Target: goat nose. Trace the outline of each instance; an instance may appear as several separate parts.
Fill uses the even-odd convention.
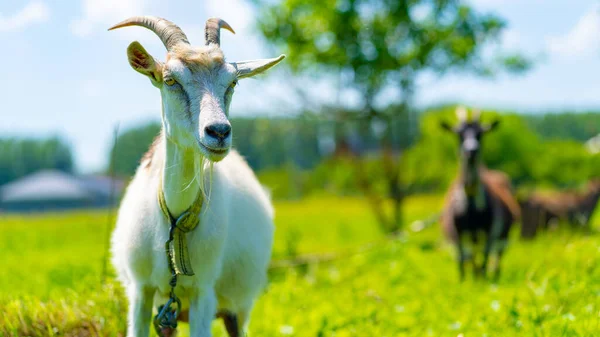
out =
[[[230,135],[231,131],[231,125],[228,123],[215,123],[209,125],[205,127],[205,133],[209,136],[216,139],[221,140],[225,139]]]
[[[465,151],[466,152],[470,153],[477,152],[479,145],[477,141],[473,139],[468,139],[464,141],[463,148]]]

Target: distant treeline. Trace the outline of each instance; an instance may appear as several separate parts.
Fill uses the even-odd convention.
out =
[[[565,113],[554,113],[530,115],[523,115],[524,120],[529,127],[542,138],[562,140],[571,140],[583,142],[600,133],[600,113],[596,112],[591,112],[571,113],[567,112]]]
[[[232,119],[234,139],[234,145],[267,184],[275,186],[274,194],[282,196],[306,193],[324,188],[335,189],[341,193],[352,193],[357,190],[351,166],[343,156],[351,153],[364,159],[375,180],[381,167],[378,162],[377,122],[369,119],[337,121],[306,115],[300,118],[236,118]],[[555,187],[569,187],[576,186],[592,176],[600,176],[600,157],[586,153],[583,142],[600,132],[600,113],[533,115],[497,114],[493,112],[483,112],[483,119],[499,118],[502,124],[499,129],[484,140],[484,161],[491,167],[505,170],[518,186],[547,185]],[[417,123],[406,117],[397,117],[397,123],[391,124],[397,129],[391,142],[394,152],[402,157],[402,181],[407,193],[437,191],[444,187],[454,175],[456,166],[457,141],[449,135],[443,133],[437,124],[443,119],[451,121],[455,118],[452,108],[445,108],[419,114]],[[159,125],[155,123],[128,130],[120,135],[116,158],[116,171],[123,176],[133,174],[140,158],[159,129]]]
[[[259,171],[293,166],[299,169],[311,169],[315,167],[335,149],[335,145],[341,138],[364,151],[376,150],[376,133],[372,129],[377,127],[354,121],[347,121],[341,123],[331,119],[324,119],[319,116],[305,114],[299,117],[291,118],[271,118],[263,117],[241,118],[232,118],[233,138],[233,145],[246,159],[254,170]],[[122,131],[118,139],[117,152],[114,157],[116,173],[122,175],[133,175],[141,157],[147,150],[151,142],[160,130],[160,125],[157,121]],[[392,125],[397,128],[396,137],[393,142],[399,146],[405,147],[411,144],[416,134],[417,121],[409,121],[407,116],[397,113],[397,121]],[[339,111],[340,118],[344,118],[343,111]],[[391,106],[387,111],[395,109]]]
[[[232,120],[234,147],[245,156],[250,165],[257,171],[272,168],[280,168],[292,163],[305,168],[314,167],[320,160],[320,156],[317,141],[317,130],[301,121],[294,119],[278,119],[256,118],[252,119],[238,118]],[[147,151],[150,144],[160,131],[160,125],[157,121],[124,131],[119,136],[115,154],[111,153],[111,158],[114,158],[114,169],[117,174],[123,176],[133,175],[143,154]]]
[[[483,160],[489,167],[505,171],[517,186],[523,187],[544,185],[557,188],[570,187],[577,187],[592,177],[600,177],[600,155],[589,153],[584,146],[585,141],[600,132],[600,128],[588,129],[586,125],[598,125],[600,113],[590,114],[559,114],[552,117],[510,114],[499,114],[489,111],[483,113],[483,121],[499,119],[501,123],[498,129],[483,139]],[[421,119],[421,128],[419,141],[406,152],[405,165],[405,182],[414,190],[431,189],[447,184],[455,172],[457,156],[457,141],[453,136],[440,130],[439,122],[443,119],[452,121],[454,117],[451,108],[426,114]],[[448,175],[439,173],[451,171]]]
[[[501,122],[500,127],[483,139],[483,161],[488,167],[504,171],[509,175],[519,190],[527,190],[534,187],[563,188],[578,188],[589,179],[600,177],[600,154],[589,153],[584,146],[578,129],[572,127],[573,135],[565,134],[563,129],[549,122],[543,136],[534,131],[528,124],[528,116],[509,114],[498,115],[492,112],[484,112],[483,121],[490,121],[497,117]],[[454,109],[444,109],[421,114],[418,136],[410,145],[395,152],[395,156],[400,156],[400,188],[407,194],[429,192],[439,192],[445,189],[456,174],[458,153],[458,141],[455,136],[441,130],[440,121],[445,120],[451,122],[455,120]],[[372,179],[374,188],[381,187],[380,195],[385,195],[385,186],[380,185],[385,181],[385,165],[381,156],[375,151],[367,151],[359,158],[364,164],[357,166],[355,157],[342,154],[334,157],[323,157],[319,163],[309,171],[269,170],[261,173],[262,181],[272,187],[275,196],[286,197],[301,195],[326,189],[337,194],[354,194],[360,191],[359,184],[363,183],[357,177]],[[578,115],[568,115],[568,118],[578,119]],[[561,130],[554,135],[550,130]],[[359,174],[358,169],[368,172]],[[596,114],[596,121],[600,118],[600,114]]]
[[[55,169],[67,172],[73,171],[73,158],[70,146],[64,141],[57,137],[52,137],[43,139],[35,138],[10,138],[0,139],[0,185],[1,185],[28,174],[43,169]]]
[[[306,193],[325,188],[342,193],[357,192],[352,169],[344,156],[352,153],[364,159],[375,180],[380,169],[376,137],[381,133],[377,121],[367,118],[349,120],[344,118],[345,114],[341,111],[327,119],[307,114],[299,118],[236,118],[232,120],[234,145],[267,184],[275,186],[274,193],[283,196]],[[576,186],[592,176],[600,176],[600,156],[587,153],[582,143],[600,132],[600,113],[559,113],[543,115],[525,115],[503,114],[498,117],[502,120],[501,128],[484,140],[484,160],[491,167],[505,170],[518,186],[545,184],[558,187]],[[442,132],[438,125],[441,119],[453,121],[453,108],[443,108],[419,114],[414,118],[395,113],[393,138],[389,141],[396,155],[402,156],[402,181],[407,192],[437,191],[448,183],[454,174],[456,165],[456,140]],[[68,144],[59,138],[35,139],[8,138],[0,140],[0,185],[39,169],[52,168],[69,172],[73,170],[72,152]],[[158,123],[150,123],[120,132],[115,155],[115,172],[121,176],[129,176],[134,173],[141,157],[161,128]],[[496,114],[484,111],[484,120],[493,118]],[[356,117],[355,112],[347,115]]]

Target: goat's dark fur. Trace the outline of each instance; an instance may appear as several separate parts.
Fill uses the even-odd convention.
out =
[[[526,238],[533,238],[539,230],[546,229],[554,223],[561,221],[567,222],[573,226],[579,226],[588,229],[591,216],[592,216],[600,197],[600,180],[595,180],[588,183],[585,191],[581,192],[568,191],[549,195],[551,194],[532,193],[528,198],[520,202],[523,212],[521,237]]]
[[[502,172],[489,170],[479,163],[479,145],[482,135],[497,126],[497,122],[489,126],[481,125],[477,120],[469,122],[463,121],[458,127],[452,128],[443,123],[443,127],[456,133],[460,139],[460,172],[448,191],[442,216],[442,227],[447,237],[455,243],[458,252],[459,268],[461,280],[465,278],[465,264],[469,259],[472,263],[475,275],[486,275],[489,255],[494,252],[497,259],[494,270],[494,277],[498,278],[500,271],[500,260],[505,248],[510,228],[514,220],[520,216],[520,207],[513,196],[512,188],[509,178]],[[484,244],[483,254],[481,264],[477,265],[477,255],[469,256],[465,248],[466,243],[478,244],[481,240]]]

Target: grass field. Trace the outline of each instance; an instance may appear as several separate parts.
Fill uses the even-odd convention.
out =
[[[520,242],[515,234],[505,257],[503,273],[498,284],[469,280],[459,284],[452,248],[443,243],[437,224],[418,233],[409,232],[400,239],[386,239],[378,230],[363,200],[316,197],[298,202],[280,202],[276,204],[277,229],[274,259],[282,259],[298,254],[343,253],[343,258],[327,263],[272,271],[270,284],[254,308],[250,330],[253,336],[453,336],[600,336],[600,236],[562,231],[544,234],[532,242]],[[125,329],[126,303],[121,289],[113,279],[112,270],[104,281],[101,275],[105,241],[106,214],[102,211],[25,217],[9,216],[0,219],[0,336],[122,336]],[[408,221],[427,217],[439,209],[441,199],[434,195],[409,198],[406,205]],[[215,336],[225,336],[218,321],[214,327]],[[596,215],[595,226],[600,225],[600,217]],[[188,336],[184,326],[180,336]],[[359,249],[375,241],[368,249]]]

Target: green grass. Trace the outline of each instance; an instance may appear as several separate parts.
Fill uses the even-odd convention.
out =
[[[520,242],[515,235],[503,261],[503,273],[498,284],[469,280],[459,284],[452,249],[442,241],[437,225],[392,241],[380,233],[364,201],[321,196],[296,202],[280,202],[276,204],[277,229],[274,259],[281,259],[297,254],[340,252],[345,256],[334,262],[273,271],[270,284],[252,312],[251,336],[466,336],[596,336],[600,334],[600,269],[597,262],[600,257],[600,236],[562,231],[544,234],[530,242]],[[25,217],[7,216],[0,219],[0,336],[122,336],[125,328],[126,304],[122,290],[110,275],[103,283],[101,276],[106,216],[102,211]],[[423,196],[406,200],[407,220],[427,217],[439,209],[440,197]],[[215,336],[225,336],[219,322],[215,322]],[[379,243],[352,255],[370,242]],[[187,336],[184,327],[180,336]]]

